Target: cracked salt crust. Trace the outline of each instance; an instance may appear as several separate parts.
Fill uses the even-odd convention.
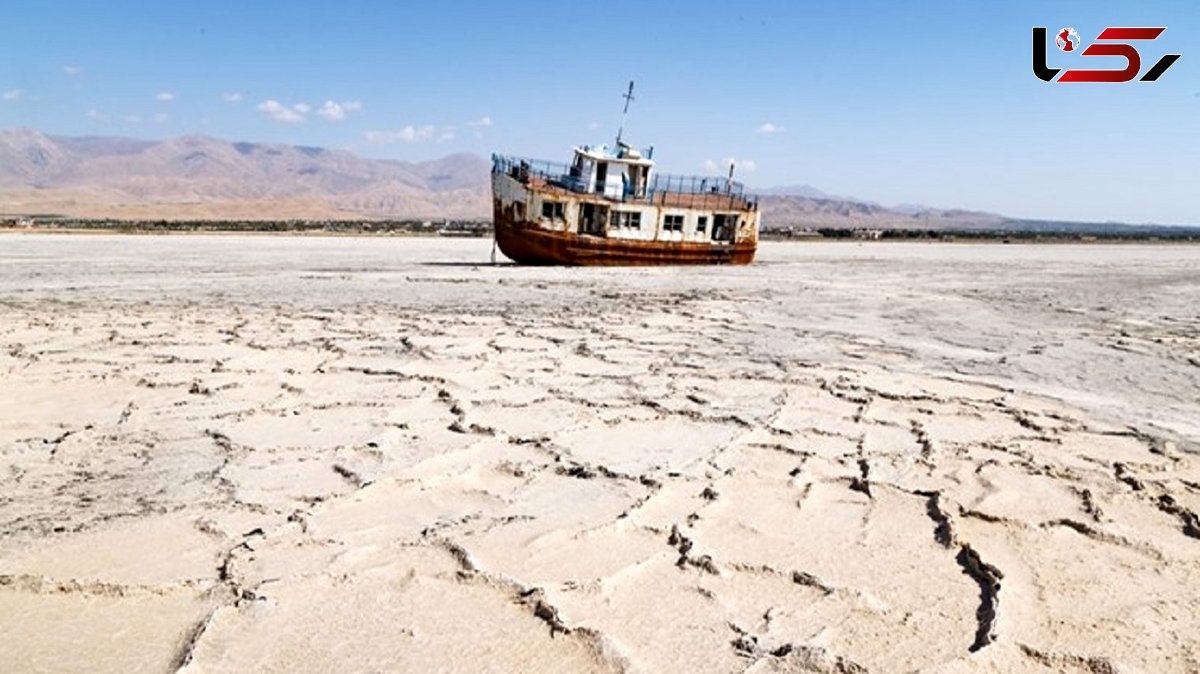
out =
[[[487,242],[371,239],[48,237],[0,235],[0,504],[0,662],[21,671],[286,671],[313,670],[736,672],[1196,671],[1200,666],[1200,534],[1199,389],[1198,248],[1169,246],[763,245],[760,264],[739,268],[599,270],[469,266],[487,258]],[[185,274],[170,262],[182,254],[197,263]]]

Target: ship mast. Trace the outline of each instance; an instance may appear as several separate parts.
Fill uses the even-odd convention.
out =
[[[628,90],[623,96],[625,100],[621,121],[616,139],[616,143],[618,147],[622,144],[623,127],[625,122],[629,107],[629,103],[634,99],[633,93],[634,89],[634,81],[630,80]]]

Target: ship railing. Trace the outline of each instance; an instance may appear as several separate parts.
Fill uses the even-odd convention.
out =
[[[728,208],[738,210],[745,208],[752,209],[757,208],[757,198],[746,191],[742,183],[721,177],[711,176],[691,176],[653,173],[647,191],[647,198],[652,202],[667,204],[680,199],[677,195],[688,197],[686,200],[692,207],[710,209]]]
[[[493,173],[505,173],[523,182],[528,182],[530,178],[537,178],[556,186],[575,192],[585,192],[587,186],[581,176],[572,175],[571,167],[565,163],[508,156],[492,155]]]
[[[653,173],[643,194],[627,193],[616,200],[626,202],[644,202],[714,210],[725,208],[736,210],[757,208],[757,197],[747,192],[743,184],[726,178],[713,176],[690,176]],[[526,184],[532,177],[572,192],[586,193],[589,187],[584,179],[575,173],[574,167],[565,163],[499,155],[492,155],[493,173],[505,173]]]

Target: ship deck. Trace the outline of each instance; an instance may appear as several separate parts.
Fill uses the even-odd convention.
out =
[[[742,184],[729,178],[713,176],[689,176],[654,173],[646,184],[639,185],[637,193],[627,193],[617,196],[591,190],[587,181],[583,180],[566,164],[516,157],[493,155],[493,172],[506,174],[539,193],[611,206],[620,204],[641,205],[712,211],[756,211],[758,206],[757,198],[747,192]]]

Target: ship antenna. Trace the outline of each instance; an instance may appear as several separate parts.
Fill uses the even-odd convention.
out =
[[[629,83],[628,91],[622,96],[625,100],[621,121],[618,131],[616,142],[618,147],[621,145],[623,132],[623,128],[629,108],[629,104],[634,98],[633,94],[634,88],[634,82],[632,79]]]

